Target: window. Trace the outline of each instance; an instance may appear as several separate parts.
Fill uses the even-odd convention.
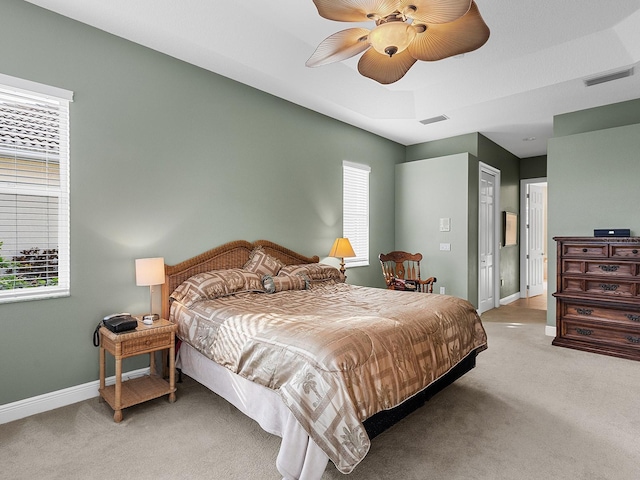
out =
[[[369,175],[371,170],[369,166],[343,161],[343,236],[349,239],[357,257],[344,258],[346,267],[369,266]]]
[[[6,76],[0,74],[0,303],[69,295],[69,103],[72,99],[72,92]]]

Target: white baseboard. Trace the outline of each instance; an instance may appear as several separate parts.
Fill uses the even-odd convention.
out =
[[[555,337],[556,335],[556,326],[554,326],[546,325],[545,330],[545,335],[548,336]]]
[[[517,292],[507,297],[500,299],[500,305],[506,305],[515,301],[519,299],[520,297],[520,292]]]
[[[51,410],[99,396],[99,379],[85,384],[75,386],[6,404],[0,406],[0,424],[6,423],[33,415]],[[123,373],[123,380],[140,377],[149,374],[150,368],[144,368]],[[115,383],[115,375],[105,379],[106,385],[111,385]]]

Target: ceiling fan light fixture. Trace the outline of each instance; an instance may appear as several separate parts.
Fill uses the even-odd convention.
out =
[[[486,43],[490,35],[489,29],[482,17],[474,0],[313,0],[321,16],[329,20],[345,22],[358,22],[375,21],[375,26],[370,30],[363,28],[352,28],[338,32],[323,40],[306,63],[309,68],[347,59],[362,53],[358,65],[359,73],[382,84],[390,84],[402,78],[416,61],[436,61],[476,50]]]
[[[415,30],[411,25],[401,21],[394,21],[392,22],[382,23],[374,28],[369,35],[369,40],[372,46],[378,53],[386,55],[390,57],[405,50],[417,34]]]

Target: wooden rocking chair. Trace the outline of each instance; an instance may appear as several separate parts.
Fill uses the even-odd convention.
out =
[[[426,293],[433,293],[433,284],[438,280],[434,277],[430,277],[426,279],[421,279],[420,264],[422,257],[421,253],[413,254],[401,251],[394,251],[387,254],[380,254],[379,259],[386,284],[388,289],[397,290],[411,290]]]

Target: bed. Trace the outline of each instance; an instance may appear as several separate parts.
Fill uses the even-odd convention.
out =
[[[396,291],[348,285],[336,268],[318,263],[320,258],[304,256],[270,241],[237,241],[227,243],[176,265],[165,267],[166,281],[162,288],[162,314],[178,325],[179,350],[176,364],[181,371],[221,396],[257,422],[266,431],[283,438],[275,466],[285,479],[319,480],[330,459],[341,473],[350,473],[367,454],[371,439],[423,404],[431,396],[475,366],[476,355],[487,347],[485,331],[474,307],[465,300],[450,296]]]

